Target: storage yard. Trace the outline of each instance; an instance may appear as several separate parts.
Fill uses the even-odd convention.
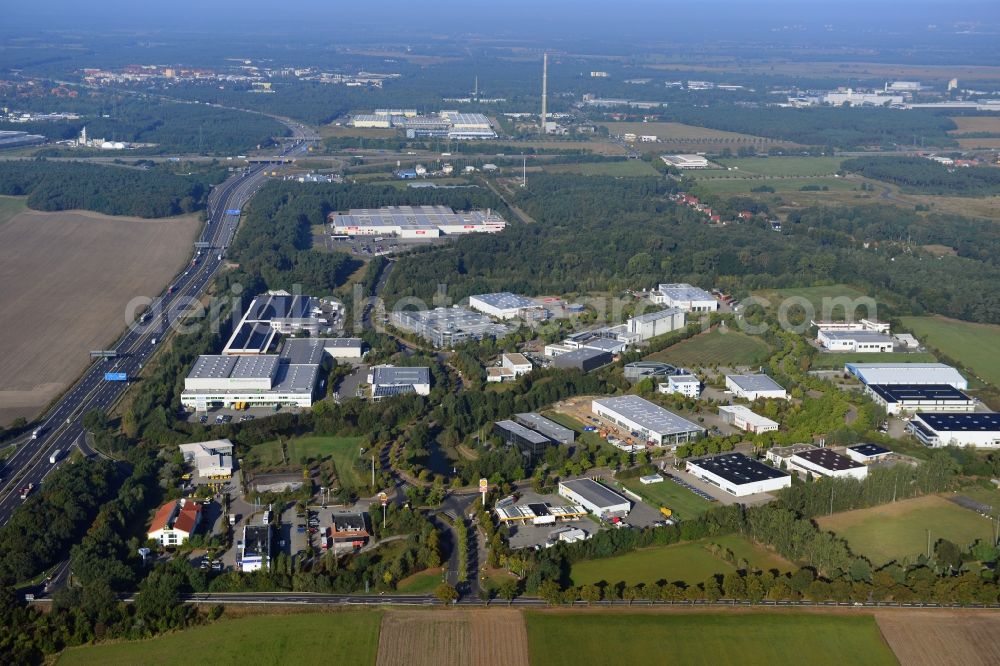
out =
[[[19,353],[5,354],[0,361],[0,423],[5,424],[18,417],[32,418],[54,398],[90,363],[88,352],[109,345],[125,326],[126,307],[130,299],[139,296],[156,297],[191,258],[193,238],[202,224],[193,216],[154,220],[111,216],[83,211],[45,212],[23,210],[7,220],[0,218],[0,265],[3,269],[0,309],[7,321],[19,324],[7,327],[7,345]]]

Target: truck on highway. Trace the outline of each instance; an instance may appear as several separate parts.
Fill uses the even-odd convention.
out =
[[[27,499],[34,487],[34,483],[29,483],[29,484],[21,488],[19,492],[20,494],[20,498],[22,501]]]
[[[57,449],[50,455],[49,460],[50,464],[54,464],[58,461],[61,456],[61,449]]]
[[[41,434],[43,433],[44,429],[43,427],[39,427],[35,429],[34,429],[31,436],[31,439],[34,440],[38,439]]]

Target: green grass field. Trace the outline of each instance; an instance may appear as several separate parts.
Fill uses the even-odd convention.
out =
[[[638,494],[655,507],[664,506],[672,510],[675,516],[681,520],[696,518],[712,507],[713,504],[695,494],[689,490],[669,480],[647,485],[642,484],[637,478],[623,481],[625,487]]]
[[[0,224],[3,224],[16,215],[26,209],[26,197],[0,196]]]
[[[649,356],[645,360],[661,361],[684,367],[714,364],[727,365],[750,365],[763,362],[771,353],[769,346],[760,338],[729,329],[724,332],[716,329],[710,332],[695,336]]]
[[[443,579],[441,571],[437,569],[416,573],[400,581],[396,588],[398,592],[406,594],[432,594],[441,583]]]
[[[877,353],[831,352],[822,352],[815,356],[812,366],[815,369],[843,369],[845,363],[853,362],[866,363],[916,363],[937,362],[933,354],[920,352],[910,353]]]
[[[576,666],[581,663],[597,665],[624,664],[681,664],[690,665],[739,664],[747,666],[771,666],[808,664],[840,666],[844,664],[890,665],[899,663],[885,642],[873,617],[869,615],[846,616],[791,614],[574,614],[554,612],[525,612],[531,662],[548,666]]]
[[[310,663],[328,663],[375,664],[382,613],[373,610],[269,616],[257,616],[221,621],[148,640],[116,643],[67,649],[58,659],[59,665],[92,664],[104,666],[123,664],[174,664],[192,657],[204,664],[223,665]]]
[[[544,171],[550,173],[578,173],[584,175],[599,175],[615,177],[628,177],[655,176],[659,173],[646,161],[633,159],[624,161],[608,162],[596,162],[573,164],[565,164],[553,165],[544,167]]]
[[[701,583],[713,574],[723,574],[734,571],[737,567],[712,554],[706,548],[707,544],[715,543],[731,550],[737,558],[746,559],[751,568],[766,570],[775,569],[786,571],[792,568],[788,562],[738,536],[731,535],[666,546],[656,546],[614,557],[578,562],[571,567],[571,578],[575,586],[604,581],[611,584],[624,581],[630,584],[653,583],[662,580],[673,582],[682,581],[692,584]]]
[[[720,159],[716,161],[720,164],[731,169],[724,172],[729,177],[737,177],[741,175],[751,178],[758,176],[785,177],[810,177],[831,176],[837,172],[844,159],[835,157],[788,156],[790,157],[756,157]],[[707,175],[714,171],[705,171]]]
[[[821,529],[831,531],[844,538],[855,553],[868,557],[877,566],[895,560],[906,558],[912,561],[927,550],[929,529],[931,545],[943,538],[953,541],[963,549],[978,539],[991,540],[994,532],[991,521],[970,510],[937,496],[927,496],[880,506],[821,517],[816,521]]]
[[[334,437],[312,436],[289,440],[287,446],[287,463],[294,467],[298,466],[302,458],[317,459],[332,458],[336,466],[341,485],[345,488],[350,489],[366,485],[354,464],[359,455],[360,448],[367,441],[362,437]],[[248,457],[248,462],[251,466],[268,468],[282,466],[282,452],[279,440],[275,440],[253,447]]]
[[[938,316],[932,317],[901,317],[903,325],[912,330],[915,335],[923,339],[946,355],[960,362],[977,373],[986,381],[1000,388],[1000,326],[967,322]]]

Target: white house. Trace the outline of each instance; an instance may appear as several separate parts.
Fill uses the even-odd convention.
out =
[[[200,523],[202,512],[202,505],[190,499],[171,500],[158,509],[148,530],[147,537],[158,542],[162,546],[175,546],[186,542],[194,533]]]
[[[511,370],[514,373],[515,377],[524,374],[530,373],[533,367],[531,363],[523,354],[517,353],[504,353],[501,357],[501,367]]]

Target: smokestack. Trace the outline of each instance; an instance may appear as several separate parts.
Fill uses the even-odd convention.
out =
[[[543,136],[545,133],[545,125],[547,117],[547,53],[543,53],[543,70],[542,93],[541,119],[540,126],[540,131]]]

